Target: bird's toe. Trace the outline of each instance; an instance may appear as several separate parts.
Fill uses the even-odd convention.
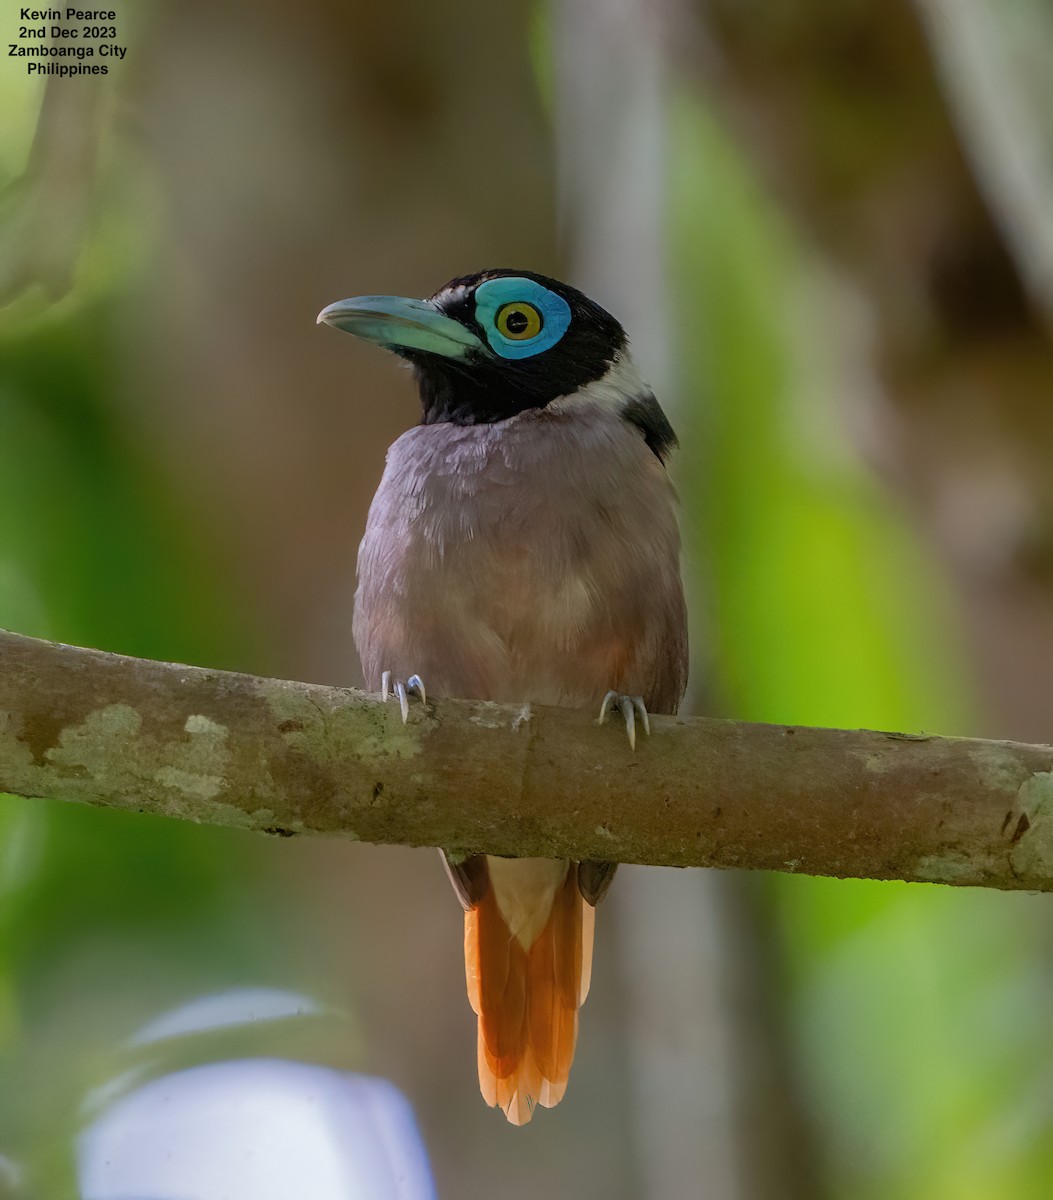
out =
[[[622,694],[612,690],[607,692],[603,699],[597,723],[602,725],[605,721],[609,708],[616,707],[622,713],[631,749],[635,751],[637,723],[641,724],[646,735],[650,736],[649,717],[647,709],[642,697]]]
[[[392,671],[383,671],[381,679],[381,692],[382,700],[386,702],[390,695],[394,695],[399,701],[402,720],[404,724],[408,721],[409,709],[409,695],[413,693],[419,694],[422,704],[427,704],[427,699],[425,686],[420,674],[410,674],[407,680],[394,679]]]

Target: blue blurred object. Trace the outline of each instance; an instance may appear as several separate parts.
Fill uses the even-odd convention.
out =
[[[272,988],[252,988],[244,987],[202,996],[163,1014],[142,1027],[130,1040],[130,1046],[142,1046],[176,1037],[260,1022],[276,1021],[296,1017],[323,1015],[326,1011],[317,1001],[300,993]]]
[[[313,1200],[434,1200],[435,1192],[426,1153],[409,1101],[388,1081],[282,1059],[255,1058],[209,1064],[169,1074],[148,1083],[113,1103],[81,1135],[77,1149],[78,1174],[83,1200],[284,1200],[306,1196]]]

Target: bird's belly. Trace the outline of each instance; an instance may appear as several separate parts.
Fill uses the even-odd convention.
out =
[[[430,694],[579,707],[596,705],[609,688],[641,695],[654,711],[674,711],[683,689],[684,636],[678,538],[671,489],[659,464],[636,436],[614,446],[626,460],[625,470],[600,470],[595,456],[558,445],[544,456],[534,447],[535,468],[521,461],[528,451],[506,446],[513,433],[458,431],[456,436],[480,453],[434,461],[414,479],[396,458],[377,493],[360,554],[354,630],[368,686],[377,689],[382,671],[421,675]],[[559,473],[550,465],[562,447]],[[430,437],[425,429],[415,432],[416,442]],[[598,461],[609,464],[613,450]]]
[[[384,604],[369,604],[360,596],[359,610],[383,611],[372,632],[373,652],[362,657],[374,663],[373,675],[388,669],[405,678],[411,673],[421,674],[430,693],[515,703],[531,702],[578,707],[596,703],[610,687],[646,694],[650,685],[632,670],[645,653],[649,625],[642,609],[653,597],[654,577],[634,569],[634,556],[621,554],[624,570],[609,568],[601,578],[594,569],[553,561],[553,547],[540,542],[509,544],[497,534],[448,549],[441,559],[408,549],[406,568]],[[611,564],[619,559],[614,552],[602,556]]]

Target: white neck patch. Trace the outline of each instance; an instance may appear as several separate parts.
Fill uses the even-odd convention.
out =
[[[644,382],[627,352],[623,351],[617,354],[602,377],[585,385],[576,392],[558,398],[547,407],[563,410],[579,404],[592,404],[622,410],[632,401],[652,394],[650,387]]]

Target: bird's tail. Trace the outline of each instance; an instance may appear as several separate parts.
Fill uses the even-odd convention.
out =
[[[564,880],[556,887],[548,917],[528,947],[510,927],[491,885],[476,907],[465,912],[465,954],[468,997],[478,1017],[478,1067],[481,1093],[488,1104],[500,1106],[511,1124],[521,1125],[530,1121],[537,1104],[553,1108],[564,1096],[575,1049],[579,1007],[586,997],[591,977],[594,911],[579,892],[576,863],[568,863]]]

